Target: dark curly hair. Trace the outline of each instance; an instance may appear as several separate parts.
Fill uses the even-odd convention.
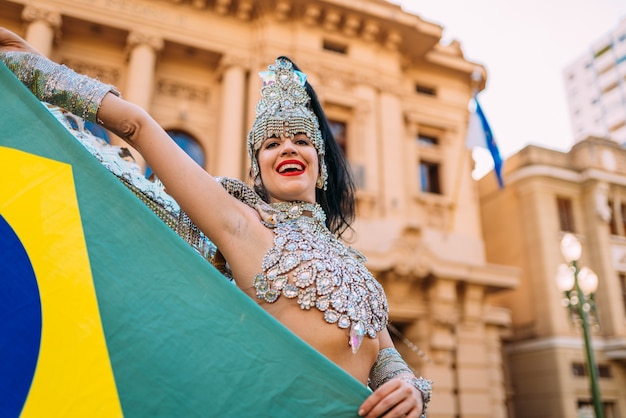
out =
[[[306,81],[305,88],[310,98],[309,106],[318,119],[321,135],[324,141],[325,151],[324,159],[327,167],[328,177],[326,190],[316,189],[316,200],[326,214],[326,225],[330,231],[339,237],[350,228],[355,216],[355,185],[345,155],[333,135],[328,121],[313,87]],[[254,185],[255,190],[263,199],[267,200],[266,191]],[[289,58],[281,55],[278,59],[285,59],[292,63],[295,70],[301,71],[297,65]]]

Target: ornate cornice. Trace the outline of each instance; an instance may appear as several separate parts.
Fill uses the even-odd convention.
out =
[[[217,69],[217,73],[220,77],[227,69],[234,67],[240,68],[245,70],[249,69],[250,66],[248,57],[243,55],[231,54],[227,54],[222,56],[219,62]]]
[[[38,21],[43,21],[51,27],[55,29],[60,28],[62,21],[61,14],[54,10],[46,8],[41,6],[27,5],[22,12],[22,19],[28,23]]]
[[[160,51],[164,45],[164,41],[162,37],[151,33],[138,31],[133,31],[128,34],[127,40],[127,45],[130,49],[140,45],[146,45],[152,48],[156,52]]]

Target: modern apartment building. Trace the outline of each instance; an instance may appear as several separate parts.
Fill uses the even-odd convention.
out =
[[[617,27],[590,45],[586,53],[564,70],[566,93],[569,106],[571,125],[575,141],[579,141],[591,136],[610,139],[622,145],[626,144],[626,17],[621,20]]]
[[[511,398],[515,417],[573,417],[594,416],[582,326],[561,303],[566,299],[557,286],[557,267],[565,261],[560,250],[560,240],[566,232],[573,233],[583,245],[580,265],[590,268],[598,275],[598,288],[595,294],[596,313],[591,312],[597,323],[592,335],[592,345],[598,367],[598,383],[606,418],[626,417],[626,150],[612,140],[590,137],[577,143],[566,153],[529,145],[509,158],[505,164],[506,189],[499,190],[492,176],[486,176],[479,181],[482,220],[487,257],[490,262],[518,266],[522,272],[519,288],[496,296],[494,302],[510,308],[512,312],[512,333],[504,345],[505,359],[511,384]]]
[[[42,53],[77,70],[117,86],[125,98],[144,107],[209,173],[247,179],[248,163],[243,140],[254,118],[254,106],[259,96],[260,81],[257,75],[280,55],[288,55],[308,74],[349,160],[357,183],[358,212],[351,244],[368,257],[368,266],[387,291],[392,324],[405,337],[397,340],[398,349],[421,374],[435,381],[435,395],[429,411],[429,418],[498,418],[510,416],[502,350],[503,335],[508,335],[511,318],[507,307],[490,304],[490,296],[517,286],[520,269],[487,262],[481,226],[478,189],[472,177],[473,160],[464,143],[468,119],[468,103],[475,88],[483,89],[487,71],[481,65],[465,59],[460,43],[442,44],[442,28],[385,0],[66,0],[0,0],[0,24],[22,35]],[[476,86],[472,75],[477,70],[483,74],[482,84]],[[418,346],[423,355],[419,355],[406,340]],[[110,142],[120,144],[120,140],[107,133]]]

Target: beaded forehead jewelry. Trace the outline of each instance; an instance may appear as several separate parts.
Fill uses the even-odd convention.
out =
[[[268,71],[259,73],[262,79],[261,98],[256,107],[256,118],[247,138],[247,147],[251,162],[253,179],[260,175],[257,157],[257,152],[266,139],[275,136],[280,138],[284,136],[292,138],[298,134],[304,134],[309,138],[316,149],[319,161],[321,181],[318,182],[318,187],[326,190],[327,170],[324,158],[325,152],[324,142],[322,138],[317,117],[308,107],[310,98],[305,88],[306,74],[293,69],[293,65],[290,61],[280,57],[276,62],[268,67]]]

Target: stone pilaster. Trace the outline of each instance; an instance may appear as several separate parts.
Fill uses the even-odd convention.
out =
[[[246,59],[234,56],[225,56],[220,63],[221,79],[222,77],[221,116],[219,131],[219,147],[217,163],[215,174],[217,175],[238,178],[246,178],[247,174],[242,166],[245,159],[245,141],[247,132],[244,128],[243,120],[245,122]]]
[[[382,90],[379,95],[379,111],[378,120],[381,128],[377,134],[381,142],[379,157],[384,166],[381,172],[383,176],[382,185],[385,216],[392,218],[398,218],[404,215],[406,192],[405,183],[406,175],[404,163],[405,157],[404,147],[405,143],[404,125],[402,107],[399,97],[395,94]]]
[[[45,56],[50,56],[55,38],[61,26],[62,21],[60,13],[42,6],[28,5],[22,10],[22,19],[27,23],[27,27],[25,36],[25,40],[29,43]]]

